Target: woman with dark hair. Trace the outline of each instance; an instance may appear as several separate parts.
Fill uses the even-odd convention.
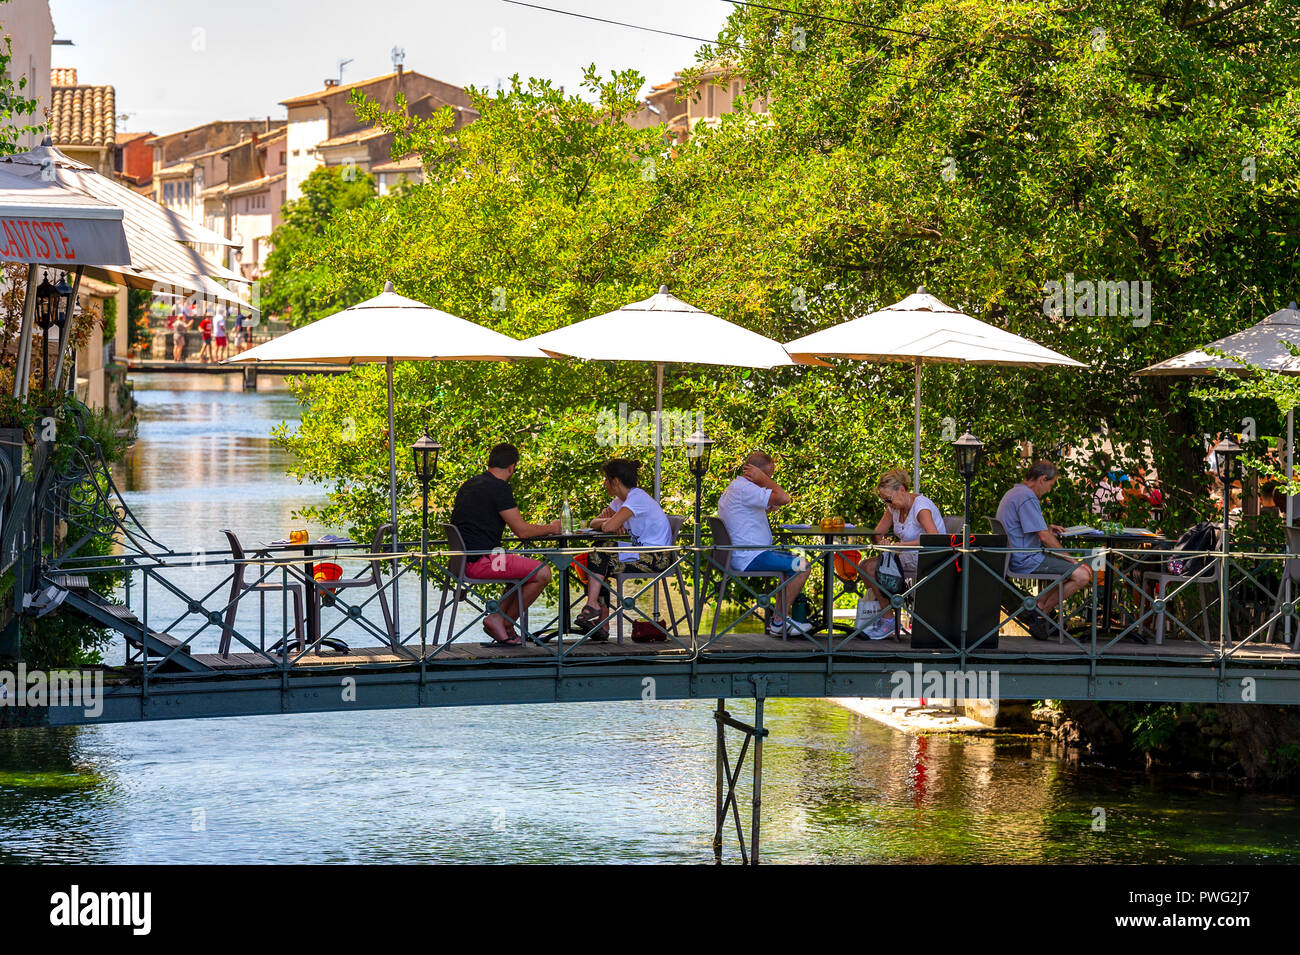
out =
[[[617,574],[635,572],[656,576],[671,567],[673,561],[671,528],[668,519],[656,501],[637,484],[640,462],[626,459],[612,459],[604,464],[604,489],[612,498],[609,506],[590,522],[593,530],[616,533],[625,527],[632,541],[620,543],[617,549],[595,549],[588,554],[588,574],[587,603],[575,621],[576,629],[584,632],[603,624],[609,613],[608,591],[603,585],[604,579]],[[598,642],[608,639],[608,630],[601,625],[589,638]]]

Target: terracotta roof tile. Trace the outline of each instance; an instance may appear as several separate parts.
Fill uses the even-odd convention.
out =
[[[78,85],[76,68],[51,68],[51,86],[74,86]]]
[[[116,111],[114,86],[54,86],[51,92],[51,138],[55,146],[112,146],[115,142]]]

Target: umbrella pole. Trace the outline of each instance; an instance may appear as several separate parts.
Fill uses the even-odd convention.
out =
[[[662,434],[662,401],[664,366],[662,362],[656,364],[656,411],[654,431],[655,453],[654,496],[657,503],[661,497],[661,456]]]
[[[1294,456],[1293,447],[1295,438],[1294,425],[1294,407],[1288,411],[1287,422],[1287,474],[1288,482],[1294,481]],[[1293,519],[1293,495],[1287,491],[1286,526],[1291,526]]]
[[[32,331],[35,317],[37,278],[37,264],[29,264],[24,309],[17,345],[13,398],[25,398],[27,393],[27,382],[29,375]]]
[[[394,359],[390,357],[386,359],[388,414],[389,475],[390,479],[390,519],[393,526],[392,546],[394,555],[398,554],[400,537],[397,521],[396,471],[395,460],[394,393],[393,379],[394,371]],[[400,636],[398,586],[397,575],[398,571],[397,560],[395,556],[392,567],[393,579],[393,592],[392,607],[394,631],[396,638],[400,643]]]
[[[921,361],[918,359],[915,364],[914,430],[913,493],[920,493],[921,428],[921,399],[922,367]]]

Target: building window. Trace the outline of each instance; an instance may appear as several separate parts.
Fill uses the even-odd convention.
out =
[[[164,203],[169,206],[173,204],[174,196],[174,185],[171,181],[164,184]]]
[[[741,96],[741,81],[737,80],[732,82],[731,87],[731,93],[733,101]]]
[[[282,167],[285,164],[286,160],[285,152],[280,150],[279,157],[279,163]],[[295,155],[297,154],[295,151]]]
[[[296,149],[292,151],[292,156],[296,157],[300,155],[300,150]]]

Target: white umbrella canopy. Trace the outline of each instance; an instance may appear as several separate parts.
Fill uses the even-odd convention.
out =
[[[909,362],[915,365],[914,440],[913,491],[920,490],[920,440],[921,366],[926,363],[984,364],[1042,369],[1051,366],[1087,367],[1082,363],[1022,337],[972,317],[930,295],[922,286],[917,292],[886,308],[786,343],[785,349],[793,358],[843,358],[879,362]]]
[[[383,294],[311,323],[228,360],[235,362],[278,361],[304,361],[334,364],[382,363],[392,361],[424,361],[436,359],[475,360],[496,360],[549,357],[536,347],[393,292],[389,282]]]
[[[656,295],[620,308],[525,340],[525,344],[537,347],[552,357],[571,357],[584,360],[649,362],[656,364],[656,423],[662,422],[663,366],[668,363],[721,365],[767,369],[798,364],[778,342],[703,311],[670,294],[667,286],[661,286]],[[655,472],[654,497],[659,500],[661,480],[661,427],[655,427]]]
[[[1300,346],[1300,312],[1293,300],[1288,306],[1269,315],[1257,324],[1204,346],[1142,369],[1136,374],[1144,376],[1188,376],[1209,374],[1217,369],[1246,371],[1248,365],[1283,374],[1300,374],[1300,359],[1291,353],[1287,345]],[[1221,351],[1242,360],[1238,361],[1209,353],[1208,348]]]
[[[1195,349],[1137,371],[1139,376],[1190,376],[1212,374],[1216,369],[1246,373],[1253,366],[1276,373],[1290,375],[1300,374],[1300,358],[1293,355],[1287,346],[1300,346],[1300,313],[1294,300],[1287,307],[1272,313],[1255,325],[1219,339],[1200,349]],[[1294,410],[1289,410],[1287,416],[1287,475],[1291,480],[1294,475]],[[1290,526],[1294,517],[1292,495],[1287,495],[1286,524]],[[1210,354],[1208,349],[1220,351],[1233,358]]]
[[[387,366],[390,492],[390,514],[393,525],[397,527],[396,478],[394,426],[393,364],[397,361],[462,360],[504,360],[524,358],[547,358],[546,354],[528,344],[395,293],[390,281],[382,294],[307,325],[226,360],[231,363],[287,361],[350,365],[382,362]]]

